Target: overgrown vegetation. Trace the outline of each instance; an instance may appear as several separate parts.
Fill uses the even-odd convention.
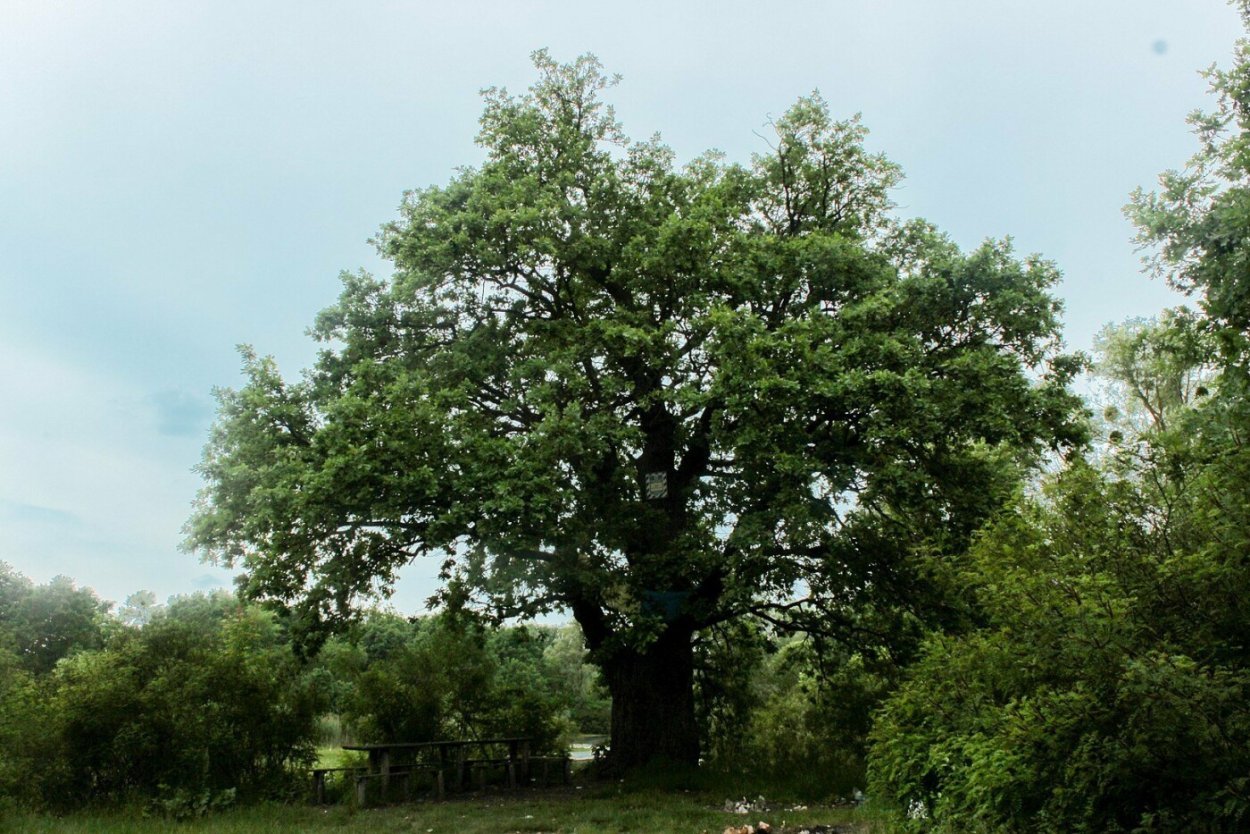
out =
[[[300,661],[284,624],[271,613],[223,592],[177,598],[164,607],[149,603],[141,625],[124,608],[120,619],[108,615],[109,606],[63,577],[37,586],[0,562],[0,795],[7,802],[61,809],[90,805],[137,804],[177,816],[198,814],[243,800],[306,795],[308,770],[329,724],[334,742],[432,739],[524,735],[534,739],[534,753],[562,749],[574,731],[604,732],[609,703],[575,629],[542,627],[488,629],[468,616],[407,619],[382,611],[370,613],[348,632],[330,640],[316,658]]]
[[[1202,148],[1185,171],[1164,174],[1160,193],[1138,193],[1129,209],[1158,274],[1194,297],[1199,311],[1175,310],[1153,322],[1132,322],[1104,333],[1099,369],[1119,394],[1120,408],[1108,409],[1106,442],[1094,465],[1074,460],[1037,496],[1023,498],[979,537],[960,575],[979,626],[966,632],[933,634],[906,682],[888,701],[873,731],[871,762],[876,793],[905,809],[907,830],[933,832],[1174,831],[1243,831],[1250,823],[1250,447],[1250,47],[1242,42],[1233,69],[1209,73],[1220,103],[1217,112],[1192,117]]]
[[[575,733],[605,733],[611,708],[597,669],[589,663],[576,626],[491,628],[465,614],[409,618],[374,610],[303,662],[280,619],[225,592],[176,598],[163,607],[145,598],[143,617],[135,617],[134,597],[116,618],[94,594],[62,578],[38,587],[5,566],[0,636],[0,793],[9,803],[62,810],[87,805],[138,805],[158,814],[186,817],[266,797],[304,797],[317,744],[524,735],[534,739],[534,752],[564,750]],[[759,790],[796,800],[845,796],[863,785],[863,737],[882,683],[855,659],[825,655],[808,640],[728,633],[702,647],[701,715],[709,752],[708,775],[669,773],[668,787]],[[66,613],[33,630],[25,613],[37,605]],[[47,646],[58,645],[60,657],[48,669]]]
[[[780,790],[811,798],[849,797],[865,787],[865,751],[872,713],[890,688],[894,667],[834,645],[796,636],[778,637],[738,624],[709,633],[699,645],[698,700],[706,766],[719,773],[748,778],[769,795]]]
[[[46,623],[46,636],[65,647],[65,654],[52,669],[37,670],[45,642],[8,630],[8,648],[0,656],[0,744],[0,793],[35,804],[60,808],[134,801],[154,804],[179,813],[287,791],[287,773],[313,760],[313,731],[324,700],[304,674],[275,618],[258,608],[243,606],[228,593],[177,599],[140,629],[106,618],[97,601],[91,618]],[[23,588],[30,596],[46,595],[51,589],[70,599],[95,599],[90,591],[76,590],[64,579],[47,586]],[[0,612],[0,633],[12,622],[3,613],[24,608],[21,594]]]
[[[491,630],[466,615],[408,619],[384,612],[373,612],[346,635],[331,639],[318,655],[317,672],[333,692],[332,708],[342,720],[344,731],[357,741],[414,740],[524,735],[532,739],[534,753],[563,749],[572,735],[579,732],[602,733],[607,727],[609,704],[595,670],[588,665],[577,629],[527,626]]]

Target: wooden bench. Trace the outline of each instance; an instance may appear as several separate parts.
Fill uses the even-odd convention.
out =
[[[445,799],[446,789],[443,767],[414,763],[408,764],[392,765],[387,772],[365,771],[355,775],[357,804],[362,807],[369,805],[369,785],[376,785],[382,802],[392,801],[392,792],[395,785],[400,787],[403,801],[409,801],[413,794],[413,775],[424,774],[431,776],[434,796],[439,800]]]
[[[506,757],[498,757],[494,758],[466,758],[459,761],[459,775],[458,784],[463,786],[468,775],[476,775],[478,790],[485,790],[486,774],[491,768],[503,766],[505,770],[509,789],[515,789],[517,785],[516,760]]]
[[[405,797],[410,796],[412,774],[423,772],[431,774],[434,780],[434,791],[438,799],[445,798],[446,787],[445,774],[450,771],[456,776],[455,787],[463,788],[468,775],[475,775],[480,786],[484,789],[488,768],[501,766],[506,769],[508,788],[516,789],[520,777],[529,782],[529,739],[524,737],[505,737],[456,740],[381,743],[357,745],[343,745],[344,750],[358,751],[368,753],[368,769],[356,773],[357,797],[360,805],[367,805],[371,786],[380,786],[375,792],[384,800],[390,797],[392,776],[402,785]],[[463,755],[474,747],[485,755],[479,758],[467,758]],[[494,755],[501,749],[507,750],[506,756]],[[319,795],[325,796],[323,787]],[[324,782],[324,772],[319,778]]]
[[[325,803],[325,795],[326,775],[330,773],[367,773],[367,768],[360,766],[342,767],[316,768],[312,770],[315,804],[321,805]]]
[[[550,784],[550,777],[553,771],[559,772],[562,784],[569,784],[571,780],[571,757],[566,756],[529,756],[528,761],[529,772],[527,776],[530,782],[536,781],[535,770],[541,770],[541,784],[545,787]]]

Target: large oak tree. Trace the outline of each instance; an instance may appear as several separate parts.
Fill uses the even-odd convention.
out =
[[[1055,268],[1039,258],[1016,259],[1003,241],[964,253],[926,224],[893,221],[888,191],[901,178],[897,166],[865,150],[859,121],[834,121],[819,96],[804,97],[774,123],[769,150],[742,166],[710,153],[680,167],[659,140],[629,141],[599,96],[612,83],[592,57],[561,65],[537,53],[538,80],[524,96],[487,90],[480,138],[487,160],[438,187],[412,192],[377,241],[395,268],[389,279],[347,274],[341,299],[319,316],[314,333],[327,347],[302,381],[286,381],[270,360],[246,353],[247,386],[222,393],[219,416],[201,468],[207,482],[188,540],[213,558],[245,568],[245,591],[286,605],[300,623],[332,625],[422,554],[444,559],[445,602],[486,604],[505,616],[571,611],[613,695],[611,756],[623,768],[661,757],[692,763],[699,756],[692,693],[693,639],[703,628],[747,616],[879,643],[903,624],[942,609],[930,564],[963,545],[1041,452],[1079,440],[1068,382],[1079,363],[1059,353]]]

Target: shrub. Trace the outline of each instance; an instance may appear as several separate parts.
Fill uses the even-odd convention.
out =
[[[705,758],[712,768],[815,799],[844,797],[865,786],[865,752],[872,711],[880,702],[888,685],[888,676],[872,667],[862,655],[806,638],[786,638],[776,645],[757,630],[736,623],[730,632],[715,634],[703,645],[700,689]]]
[[[1235,831],[1250,824],[1250,674],[1243,641],[1229,629],[1241,599],[1225,593],[1246,583],[1244,559],[1228,560],[1204,504],[1174,492],[1167,524],[1141,483],[1107,480],[1078,465],[1052,488],[1047,503],[1026,502],[982,537],[967,575],[986,617],[985,626],[967,635],[933,637],[906,683],[888,702],[873,733],[872,770],[875,795],[913,813],[903,826],[912,831],[1095,832]],[[1201,524],[1178,517],[1197,511]],[[1199,473],[1190,490],[1212,473]]]
[[[547,667],[544,652],[552,637],[544,629],[512,628],[491,632],[464,614],[438,616],[411,621],[376,611],[350,636],[355,652],[332,640],[324,659],[336,678],[335,689],[341,692],[343,718],[356,736],[365,741],[406,741],[523,735],[531,738],[535,753],[557,747],[569,730],[566,702],[558,695],[558,683]]]
[[[305,677],[272,616],[223,596],[193,598],[169,607],[144,628],[123,630],[104,649],[78,652],[62,660],[46,678],[4,674],[2,713],[26,721],[0,724],[13,763],[25,776],[24,782],[0,765],[0,786],[18,792],[20,782],[30,786],[21,797],[26,801],[55,806],[154,800],[178,806],[218,807],[227,796],[253,797],[284,792],[292,769],[313,762],[316,720],[323,703]]]

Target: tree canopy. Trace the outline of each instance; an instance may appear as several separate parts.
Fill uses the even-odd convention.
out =
[[[302,380],[285,380],[272,360],[245,351],[246,386],[221,393],[219,415],[201,467],[207,485],[189,527],[189,543],[210,557],[245,568],[245,591],[288,607],[299,624],[335,624],[419,555],[441,558],[445,603],[484,605],[502,616],[571,610],[613,694],[613,757],[625,766],[659,755],[692,762],[699,755],[691,701],[691,635],[745,615],[881,646],[942,609],[942,594],[927,564],[965,547],[973,531],[1011,495],[1020,473],[1045,452],[1081,442],[1076,400],[1065,387],[1081,363],[1060,351],[1056,267],[1039,257],[1016,258],[1008,240],[964,252],[926,223],[895,220],[889,194],[901,175],[896,165],[864,148],[865,130],[856,118],[837,122],[819,95],[804,97],[774,122],[770,147],[744,165],[708,153],[680,166],[660,140],[630,141],[600,95],[614,83],[591,56],[563,65],[538,52],[538,79],[526,94],[487,90],[479,138],[487,159],[441,186],[411,192],[376,242],[395,269],[389,279],[347,273],[339,301],[319,315],[313,333],[326,347]]]
[[[77,588],[68,576],[56,576],[46,584],[36,585],[7,563],[0,561],[0,649],[11,648],[26,670],[39,673],[48,672],[63,658],[78,650],[99,648],[104,642],[108,612],[111,604],[100,600],[91,588]]]

